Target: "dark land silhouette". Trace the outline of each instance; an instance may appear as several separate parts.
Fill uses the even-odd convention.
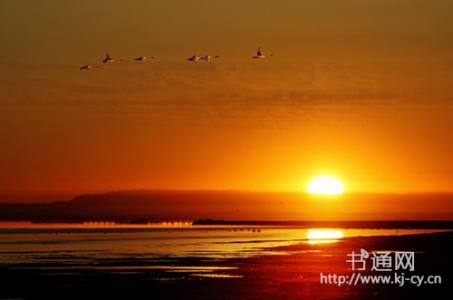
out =
[[[124,191],[78,196],[70,200],[39,204],[7,203],[9,199],[2,199],[0,206],[0,220],[16,221],[20,220],[35,221],[72,221],[97,220],[142,221],[218,219],[234,221],[243,220],[279,220],[283,221],[298,220],[453,220],[453,193],[399,194],[369,194],[353,193],[332,197],[322,197],[299,193],[242,192],[230,191],[150,191]]]

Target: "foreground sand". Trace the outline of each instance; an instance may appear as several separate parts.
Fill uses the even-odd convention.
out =
[[[61,257],[61,263],[35,262],[37,263],[0,265],[0,299],[9,298],[42,299],[341,299],[405,299],[448,298],[453,292],[451,277],[453,269],[453,232],[407,236],[350,238],[331,244],[303,244],[273,249],[278,255],[236,259],[217,260],[195,259],[178,259],[167,257],[149,262],[143,261],[136,257],[119,260],[100,260],[95,267],[78,264],[76,261],[68,261],[66,257]],[[403,287],[383,285],[349,286],[321,285],[319,281],[320,272],[325,273],[347,274],[351,272],[346,255],[362,248],[369,251],[378,250],[403,250],[416,252],[415,275],[442,275],[442,285],[416,287],[407,285]],[[162,264],[175,266],[218,267],[233,267],[233,269],[217,270],[214,274],[199,272],[172,272],[154,267]],[[214,278],[200,276],[216,276]]]

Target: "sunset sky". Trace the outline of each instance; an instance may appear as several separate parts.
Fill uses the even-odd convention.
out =
[[[83,193],[130,189],[183,189],[282,191],[304,191],[308,181],[320,174],[334,175],[344,183],[347,191],[368,192],[399,192],[453,191],[453,2],[449,0],[280,0],[179,1],[123,0],[80,0],[0,1],[0,198],[6,195],[58,194],[73,195]],[[106,52],[124,60],[87,72],[78,71],[81,65],[101,63]],[[186,61],[192,54],[222,56],[210,64],[202,62],[195,64]],[[270,57],[259,61],[251,59],[259,45]],[[133,58],[142,55],[157,58],[144,64],[133,62]]]

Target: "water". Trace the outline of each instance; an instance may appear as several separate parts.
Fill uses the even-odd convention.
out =
[[[34,224],[23,222],[21,223],[0,223],[0,264],[49,263],[59,263],[76,264],[80,266],[90,266],[95,265],[102,261],[121,261],[133,258],[148,263],[164,262],[169,259],[195,258],[200,259],[224,259],[262,255],[286,255],[286,251],[275,251],[275,247],[292,245],[302,243],[328,243],[337,242],[344,238],[362,236],[381,236],[414,234],[436,232],[441,230],[399,229],[349,229],[341,228],[322,230],[283,226],[194,226],[189,223],[174,223],[125,225],[109,223],[55,224]]]

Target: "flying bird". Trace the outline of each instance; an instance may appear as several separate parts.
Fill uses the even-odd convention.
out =
[[[80,66],[80,70],[84,70],[88,71],[92,69],[92,66],[90,65],[85,65],[81,67]]]
[[[191,56],[193,57],[188,58],[188,61],[197,62],[201,59],[202,59],[202,58],[196,55]]]
[[[147,57],[143,56],[139,56],[141,57],[137,57],[134,59],[135,61],[144,62],[147,60]]]
[[[85,71],[89,71],[93,69],[95,67],[96,69],[100,69],[100,65],[98,65],[96,64],[95,66],[88,64],[86,65],[85,65],[81,67],[80,66],[80,70]]]
[[[111,57],[109,53],[107,53],[105,59],[104,57],[103,63],[113,63],[115,60]]]
[[[198,59],[204,60],[206,62],[211,62],[212,58],[215,58],[216,59],[221,57],[218,55],[214,56],[208,55],[203,56],[205,57],[201,57]]]
[[[262,59],[266,57],[261,50],[261,48],[258,48],[255,56],[252,56],[252,58],[257,59]]]
[[[205,60],[204,61],[209,63],[210,61],[211,63],[212,56],[208,55],[204,55],[206,56],[200,58],[201,60]]]

